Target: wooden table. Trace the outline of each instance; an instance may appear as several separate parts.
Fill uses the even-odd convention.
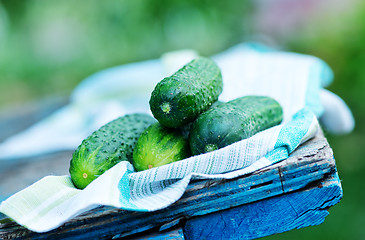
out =
[[[12,222],[4,216],[0,216],[0,239],[30,238],[35,239],[117,239],[121,238],[132,239],[254,239],[299,228],[321,224],[328,214],[328,209],[339,202],[342,197],[342,190],[332,150],[321,132],[316,137],[299,147],[288,159],[250,174],[231,180],[201,180],[192,182],[181,199],[171,206],[165,209],[149,213],[127,211],[109,207],[102,207],[92,210],[73,219],[53,231],[41,234],[32,232]],[[2,198],[22,189],[46,175],[54,174],[59,175],[67,173],[72,152],[62,152],[36,158],[20,160],[10,168],[5,166],[0,167],[8,170],[0,172],[0,190],[4,189]],[[5,126],[0,119],[0,129]]]

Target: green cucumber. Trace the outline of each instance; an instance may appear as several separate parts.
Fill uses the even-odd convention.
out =
[[[202,114],[195,120],[190,129],[189,142],[193,156],[219,149],[241,140],[248,138],[259,132],[274,126],[280,124],[283,118],[283,112],[282,108],[278,102],[270,97],[260,96],[245,96],[219,105],[210,109]]]
[[[188,139],[189,138],[189,134],[192,123],[189,123],[181,127],[180,128],[180,129],[184,137],[184,138]],[[225,102],[219,101],[217,101],[213,103],[209,109],[213,108],[224,103]]]
[[[156,119],[163,125],[167,127],[174,128],[180,127],[195,120],[198,116],[200,114],[205,111],[215,102],[222,91],[223,85],[221,72],[217,65],[210,59],[204,57],[200,57],[195,59],[187,64],[171,76],[165,78],[158,83],[153,91],[149,102],[151,111]]]
[[[121,161],[125,160],[131,162],[133,150],[139,137],[144,130],[156,121],[151,115],[139,113],[122,116],[121,117],[106,124],[91,134],[90,136],[83,140],[73,154],[69,170],[73,183],[77,188],[82,189],[86,187],[91,182],[106,171]]]
[[[143,132],[139,138],[133,153],[133,166],[137,171],[141,171],[155,167],[161,166],[167,164],[187,158],[191,156],[191,154],[188,141],[183,135],[179,129],[167,128],[163,126],[159,123],[155,123],[149,127]]]

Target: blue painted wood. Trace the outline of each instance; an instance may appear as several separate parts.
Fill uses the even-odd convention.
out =
[[[257,202],[206,215],[198,218],[194,218],[186,222],[184,229],[186,239],[254,239],[295,229],[309,226],[321,224],[328,214],[328,208],[339,202],[342,197],[342,188],[337,174],[335,173],[325,180],[317,183],[317,184],[303,191],[298,191],[274,197]]]
[[[156,232],[144,235],[140,235],[131,237],[128,237],[128,240],[182,240],[186,239],[184,237],[183,229],[181,227],[179,228],[168,231],[160,232]]]

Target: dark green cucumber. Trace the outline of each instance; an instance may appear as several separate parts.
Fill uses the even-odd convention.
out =
[[[283,118],[283,112],[282,108],[278,102],[270,97],[260,96],[248,96],[240,98],[222,104],[210,109],[199,116],[192,125],[190,131],[189,142],[193,156],[196,155],[219,149],[238,141],[248,138],[259,132],[274,126],[280,124]]]
[[[198,116],[200,114],[205,111],[215,102],[222,91],[223,83],[221,73],[219,68],[211,59],[200,57],[195,59],[187,64],[171,76],[165,78],[158,83],[151,95],[150,102],[150,108],[155,118],[164,126],[174,128],[180,127],[195,120]]]
[[[91,182],[106,171],[121,161],[125,160],[131,162],[133,150],[139,137],[144,130],[156,121],[153,117],[146,114],[141,114],[137,113],[124,116],[110,122],[94,132],[82,142],[73,154],[69,170],[73,182],[76,187],[82,189],[86,187]]]
[[[188,139],[189,138],[189,134],[192,123],[189,123],[185,125],[180,128],[181,131],[184,137],[184,138]],[[209,109],[213,108],[224,103],[225,102],[219,101],[217,101],[213,103]]]
[[[143,132],[139,138],[133,153],[133,165],[137,171],[141,171],[155,167],[161,166],[170,163],[181,160],[187,158],[191,156],[188,140],[182,136],[183,135],[179,129],[167,128],[163,126],[159,123],[155,123],[149,127]]]

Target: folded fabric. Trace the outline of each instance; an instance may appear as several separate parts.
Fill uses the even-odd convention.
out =
[[[127,162],[121,162],[99,177],[83,190],[75,189],[69,176],[54,176],[46,177],[2,202],[0,206],[0,211],[24,226],[34,231],[41,232],[52,230],[73,217],[99,205],[108,205],[124,209],[139,211],[152,211],[166,207],[178,200],[184,192],[191,179],[200,178],[232,178],[249,173],[287,158],[300,144],[315,136],[319,128],[317,118],[323,115],[324,109],[321,103],[320,91],[332,81],[332,73],[329,67],[321,60],[315,57],[298,54],[274,51],[259,45],[251,44],[241,44],[213,57],[223,72],[224,89],[219,100],[226,101],[245,95],[265,95],[273,97],[282,105],[284,112],[284,120],[282,124],[261,132],[249,138],[212,152],[196,156],[167,165],[140,172],[134,172],[132,165]],[[194,57],[194,53],[181,52],[174,55],[169,55],[159,59],[120,67],[95,74],[80,84],[73,94],[71,104],[56,114],[57,118],[51,118],[36,127],[44,132],[53,125],[66,127],[60,119],[71,116],[78,139],[94,130],[103,123],[114,118],[113,114],[100,116],[99,110],[108,109],[119,110],[118,114],[122,115],[131,112],[149,112],[148,99],[155,84],[164,77],[163,72],[171,72]],[[67,145],[67,135],[72,135],[72,131],[66,132],[63,147],[71,147],[72,144]],[[55,150],[57,140],[48,146]],[[28,135],[36,134],[36,129],[32,129]],[[165,62],[171,63],[171,57],[176,62],[170,65]],[[77,144],[76,138],[73,143],[75,148],[81,141]],[[39,147],[38,152],[47,150]],[[12,143],[25,140],[20,138]]]

